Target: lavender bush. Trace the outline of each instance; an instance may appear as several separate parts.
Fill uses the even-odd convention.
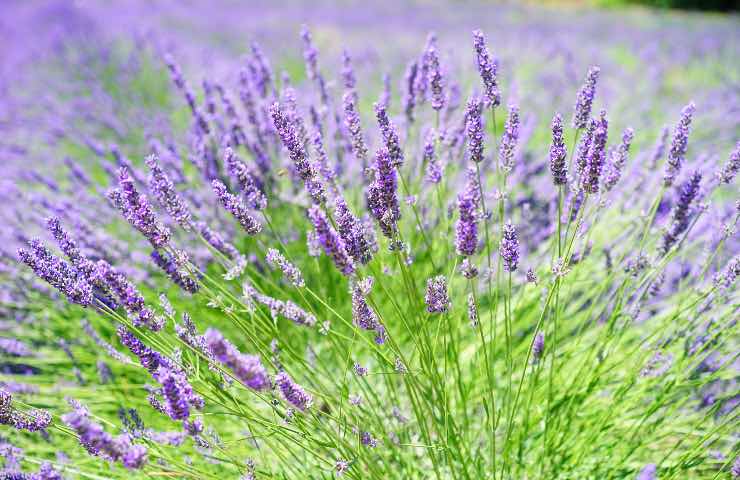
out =
[[[740,272],[737,184],[739,149],[736,95],[721,105],[711,103],[712,90],[695,90],[695,98],[677,101],[658,87],[614,89],[622,79],[610,63],[568,61],[570,83],[548,70],[537,73],[552,90],[529,89],[508,45],[462,23],[468,34],[451,45],[444,34],[415,35],[415,54],[404,45],[377,60],[385,74],[367,71],[367,52],[356,40],[333,52],[325,35],[295,24],[293,56],[253,42],[232,55],[221,51],[203,79],[191,73],[187,48],[162,45],[156,38],[119,39],[84,48],[70,31],[57,51],[68,67],[48,60],[49,73],[72,81],[37,98],[53,107],[32,128],[17,114],[1,125],[8,141],[1,152],[13,179],[3,187],[1,263],[0,402],[2,478],[435,478],[439,479],[600,478],[672,479],[740,476],[737,277]],[[670,73],[669,63],[693,68],[694,52],[673,53],[647,85]],[[7,111],[21,110],[23,98],[0,96]],[[38,150],[52,152],[40,165],[21,164]],[[636,118],[665,103],[667,109],[643,121]],[[732,112],[718,120],[706,112],[724,108]],[[643,52],[646,65],[662,53]]]

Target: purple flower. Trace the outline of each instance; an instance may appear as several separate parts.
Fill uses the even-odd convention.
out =
[[[549,152],[550,166],[551,174],[553,178],[553,182],[556,186],[565,185],[567,182],[567,169],[566,165],[567,149],[563,137],[563,127],[561,114],[557,113],[553,119],[551,127],[552,131],[552,141]]]
[[[668,155],[664,177],[664,185],[668,187],[672,185],[682,166],[687,150],[689,133],[693,115],[695,111],[695,105],[692,101],[682,109],[680,121],[673,130],[673,137],[670,149]]]
[[[158,249],[151,252],[151,257],[156,265],[167,274],[168,277],[177,285],[185,291],[192,294],[196,293],[200,287],[197,282],[182,272],[180,270],[177,263],[169,255],[165,256]]]
[[[407,66],[404,78],[404,83],[403,108],[408,124],[412,123],[414,119],[413,111],[416,103],[416,92],[415,88],[418,71],[418,63],[414,61]]]
[[[431,92],[431,104],[433,109],[439,111],[445,106],[444,83],[444,77],[440,65],[437,49],[435,43],[431,43],[425,53],[426,60],[428,68],[427,72],[428,78],[428,82]]]
[[[435,141],[436,133],[434,129],[430,129],[426,135],[423,150],[423,154],[422,163],[427,165],[425,179],[432,184],[438,184],[441,182],[443,173],[443,166],[435,153]]]
[[[347,252],[353,259],[356,262],[367,264],[372,258],[374,247],[363,224],[351,211],[342,197],[338,196],[335,200],[335,210],[334,214],[338,232],[344,242]]]
[[[535,362],[539,361],[544,351],[545,345],[545,339],[543,331],[538,331],[535,337],[533,342],[532,349],[533,361]]]
[[[479,163],[483,160],[484,142],[484,136],[482,124],[482,104],[479,98],[473,97],[468,101],[466,115],[466,134],[468,138],[468,149],[471,162]]]
[[[673,210],[671,224],[663,235],[659,251],[665,254],[675,245],[681,235],[688,229],[692,204],[699,192],[699,188],[702,176],[699,172],[694,172],[691,177],[682,184],[679,190],[679,197]]]
[[[573,128],[577,129],[581,129],[587,126],[588,121],[591,115],[592,106],[596,91],[596,87],[600,71],[600,67],[594,66],[589,69],[584,83],[578,93],[577,96],[572,123]]]
[[[187,392],[188,384],[182,373],[161,367],[162,372],[157,374],[162,385],[162,394],[166,403],[165,410],[169,417],[175,420],[183,420],[188,418],[190,413]]]
[[[266,208],[267,204],[267,199],[261,189],[259,180],[249,169],[236,155],[231,147],[226,147],[224,155],[224,162],[230,175],[237,180],[243,197],[249,207],[256,210],[262,210]]]
[[[17,253],[20,260],[31,268],[35,274],[65,295],[70,302],[78,304],[84,307],[92,305],[94,300],[92,287],[80,272],[71,265],[55,256],[43,245],[39,239],[31,239],[28,244],[31,250],[18,249]]]
[[[375,103],[374,108],[376,116],[386,149],[388,150],[392,164],[396,167],[400,167],[403,163],[404,158],[396,128],[392,121],[389,118],[385,106],[379,103]]]
[[[270,266],[279,268],[283,273],[291,282],[295,286],[299,288],[305,286],[305,283],[301,271],[290,262],[276,249],[269,248],[265,259]]]
[[[397,222],[400,217],[400,211],[397,196],[397,182],[396,171],[392,163],[391,158],[387,149],[381,147],[376,154],[374,166],[374,179],[367,191],[367,201],[368,207],[374,218],[378,221],[382,231],[385,236],[392,238],[396,229]]]
[[[24,412],[19,411],[14,409],[12,405],[12,394],[3,389],[0,389],[0,424],[11,426],[16,429],[34,432],[47,429],[51,423],[52,417],[47,411],[34,409]]]
[[[505,124],[501,142],[499,146],[499,166],[507,173],[513,169],[513,160],[519,137],[520,122],[518,106],[511,104],[509,107],[508,116]]]
[[[133,284],[129,282],[125,275],[115,270],[109,263],[104,260],[99,260],[97,264],[98,275],[103,279],[112,292],[118,299],[120,304],[125,308],[129,315],[133,317],[132,321],[135,326],[145,326],[153,331],[159,331],[162,327],[162,323],[156,319],[153,313],[145,304],[145,300]]]
[[[290,301],[282,301],[260,293],[249,284],[245,282],[243,285],[244,295],[247,299],[256,301],[270,308],[271,314],[276,320],[279,314],[298,325],[314,326],[317,320],[314,315],[305,311]]]
[[[478,309],[476,304],[475,297],[472,293],[469,293],[467,297],[467,313],[469,322],[471,327],[476,328],[479,323]]]
[[[130,224],[142,233],[150,242],[154,248],[161,248],[167,245],[171,236],[171,231],[158,220],[151,206],[144,195],[139,194],[126,167],[120,167],[119,172],[119,189],[114,189],[108,192],[108,196]]]
[[[604,181],[604,186],[607,191],[609,191],[616,185],[620,178],[629,153],[630,146],[634,136],[634,130],[631,128],[627,128],[623,133],[621,142],[615,151],[614,150],[610,156],[609,163],[609,171],[608,171]]]
[[[580,176],[586,168],[589,153],[594,134],[597,124],[597,119],[590,119],[585,131],[580,140],[576,149],[575,156],[575,170]]]
[[[504,269],[509,272],[512,272],[516,270],[518,266],[519,256],[519,243],[515,227],[508,221],[503,228],[503,236],[500,243],[499,252],[504,262]]]
[[[372,285],[373,281],[371,276],[362,281],[354,282],[351,288],[352,316],[354,324],[364,330],[373,331],[377,332],[376,342],[381,345],[385,340],[385,330],[378,318],[376,313],[367,303],[366,298]]]
[[[478,183],[472,179],[468,181],[464,191],[458,195],[458,208],[460,217],[456,224],[456,235],[455,244],[458,255],[471,256],[475,254],[478,242],[478,217],[477,210],[478,206],[479,190]]]
[[[500,105],[501,95],[497,81],[497,67],[496,63],[491,57],[485,42],[485,38],[483,34],[480,30],[473,30],[473,42],[476,55],[478,69],[484,88],[484,103],[487,108],[493,108]]]
[[[731,473],[734,479],[735,478],[740,478],[740,455],[738,455],[733,463],[733,465],[731,469]]]
[[[447,289],[447,281],[445,277],[440,275],[427,280],[427,284],[425,296],[425,301],[427,312],[432,313],[446,313],[451,305]]]
[[[344,122],[352,141],[351,146],[355,158],[364,169],[367,164],[367,146],[362,132],[359,113],[357,109],[355,96],[350,91],[343,95]]]
[[[262,226],[254,217],[250,215],[244,203],[237,197],[228,192],[227,188],[220,180],[212,180],[212,187],[219,201],[226,210],[230,212],[239,223],[248,235],[255,235],[262,230]]]
[[[320,181],[316,170],[309,160],[305,145],[298,133],[295,125],[281,109],[279,104],[276,102],[270,106],[270,113],[274,126],[280,137],[283,144],[288,151],[294,167],[299,176],[304,183],[307,191],[315,203],[322,203],[325,199],[325,190],[323,185]]]
[[[348,254],[344,240],[328,222],[324,212],[316,206],[312,206],[307,213],[310,220],[317,234],[319,241],[325,252],[333,261],[336,267],[345,275],[351,275],[355,270],[354,262]]]
[[[347,49],[346,48],[342,50],[342,63],[341,76],[344,86],[346,90],[354,90],[356,86],[356,78],[352,64],[351,58]]]
[[[720,183],[729,184],[735,177],[740,169],[740,141],[738,141],[733,151],[731,152],[729,160],[725,165],[721,171],[717,173],[717,177]]]
[[[649,464],[642,468],[635,479],[636,480],[657,480],[657,468],[655,464]]]
[[[271,386],[267,372],[261,363],[259,357],[255,355],[249,355],[243,354],[217,330],[209,328],[204,335],[206,343],[210,351],[217,360],[222,363],[230,369],[238,380],[248,387],[258,391],[266,390]]]
[[[291,404],[300,411],[304,411],[312,405],[312,396],[290,378],[286,372],[279,372],[275,378],[275,382],[280,389],[284,398]]]
[[[154,195],[161,207],[181,226],[188,231],[191,227],[192,214],[185,202],[174,188],[174,184],[160,166],[157,155],[150,155],[145,161],[150,170],[149,181],[149,189]]]
[[[606,112],[602,110],[600,118],[597,122],[586,160],[586,164],[581,177],[581,186],[586,193],[594,194],[599,192],[599,183],[603,167],[605,162],[606,148],[606,144],[608,136],[608,123],[606,117]]]
[[[236,260],[240,255],[237,249],[231,244],[224,240],[222,236],[217,232],[211,229],[208,225],[203,222],[198,222],[196,226],[200,234],[207,243],[216,250],[233,260]]]

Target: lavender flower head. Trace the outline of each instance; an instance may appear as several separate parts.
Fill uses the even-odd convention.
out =
[[[144,195],[139,194],[126,167],[120,167],[118,175],[120,189],[109,190],[108,195],[127,221],[144,235],[150,242],[154,248],[161,248],[167,245],[171,236],[170,230],[159,222],[151,206]]]
[[[500,243],[499,252],[504,262],[504,269],[509,272],[512,272],[516,270],[518,266],[519,256],[519,243],[515,227],[508,221],[503,228],[503,237]]]
[[[486,108],[494,108],[500,104],[501,100],[501,95],[497,81],[497,67],[496,63],[491,57],[485,42],[485,38],[483,34],[480,30],[473,30],[473,40],[479,73],[484,86],[484,96],[483,98]]]
[[[367,166],[367,146],[362,132],[359,112],[357,108],[355,96],[350,92],[346,92],[343,97],[344,117],[345,126],[350,135],[352,141],[351,145],[354,156],[363,169]]]
[[[615,151],[612,152],[609,162],[609,170],[604,181],[604,186],[607,191],[609,191],[616,185],[620,178],[628,157],[629,151],[634,135],[634,130],[631,128],[627,128],[623,133],[621,142]]]
[[[425,301],[427,312],[432,313],[443,313],[447,312],[451,305],[447,288],[447,280],[443,275],[439,275],[427,280],[427,284],[425,296]]]
[[[664,234],[659,249],[661,253],[666,254],[677,242],[680,236],[688,229],[689,225],[692,203],[699,194],[699,189],[702,176],[699,172],[694,172],[691,177],[682,184],[679,190],[679,197],[674,208],[670,225]]]
[[[672,185],[682,166],[687,151],[689,134],[693,115],[695,111],[695,105],[692,101],[682,109],[680,121],[673,130],[673,137],[670,149],[668,155],[664,177],[664,185],[668,187]]]
[[[402,166],[404,158],[396,128],[392,121],[389,119],[386,108],[382,103],[375,103],[374,108],[376,116],[385,145],[388,151],[393,165],[397,167]]]
[[[545,339],[543,331],[538,331],[535,337],[533,342],[532,349],[533,361],[535,362],[539,361],[544,351],[545,345]]]
[[[603,109],[597,122],[586,160],[586,164],[581,176],[581,187],[587,193],[594,194],[599,192],[599,184],[601,175],[605,161],[606,151],[606,146],[608,135],[608,122],[606,118],[606,113]]]
[[[600,71],[600,67],[594,66],[589,69],[584,83],[578,93],[577,96],[572,123],[573,128],[577,129],[581,129],[587,126],[588,121],[591,115],[592,106],[596,91],[596,87]]]
[[[444,83],[444,78],[440,64],[436,46],[433,42],[427,50],[425,54],[428,64],[428,81],[431,92],[431,104],[433,109],[437,111],[441,110],[445,106]]]
[[[471,256],[475,254],[478,242],[478,217],[477,210],[478,206],[479,188],[477,182],[473,181],[469,181],[464,191],[458,195],[458,208],[460,217],[456,224],[456,233],[455,244],[458,255]]]
[[[563,127],[561,114],[557,113],[553,119],[551,127],[552,131],[552,141],[549,152],[550,165],[550,169],[553,179],[553,183],[557,186],[565,185],[567,182],[567,168],[566,164],[567,154],[567,150],[563,136]]]
[[[251,389],[259,391],[268,389],[271,386],[267,372],[261,363],[259,357],[255,355],[249,355],[243,354],[217,330],[210,328],[204,334],[205,343],[215,359],[222,363],[230,369],[238,380]]]
[[[415,88],[416,82],[416,78],[418,74],[418,62],[411,62],[407,67],[404,78],[403,101],[403,108],[406,118],[408,124],[412,123],[414,119],[414,108],[416,104],[416,92]]]
[[[367,191],[367,201],[368,207],[374,218],[378,221],[382,231],[385,236],[392,238],[396,229],[397,222],[400,217],[400,210],[397,197],[397,182],[396,171],[392,163],[390,155],[387,149],[381,148],[376,154],[374,166],[374,179]]]
[[[352,258],[356,262],[367,264],[372,258],[375,248],[364,224],[352,213],[343,197],[339,196],[335,199],[335,207],[334,216],[339,234],[344,242],[347,252]]]
[[[222,206],[236,219],[248,235],[256,235],[262,230],[262,226],[248,211],[244,203],[237,197],[228,192],[227,188],[220,180],[212,180],[212,186],[213,190]]]
[[[309,194],[315,203],[322,203],[325,199],[325,189],[318,177],[318,173],[309,160],[307,151],[304,144],[301,140],[296,129],[296,125],[291,122],[288,117],[281,109],[279,104],[276,102],[270,106],[270,114],[275,128],[289,154],[298,175],[302,179]]]
[[[336,267],[345,275],[351,275],[355,270],[354,262],[347,252],[346,246],[344,241],[336,231],[329,223],[323,211],[316,206],[311,206],[307,212],[309,219],[313,225],[319,241],[325,252],[333,261]]]
[[[258,210],[264,210],[267,205],[267,199],[260,188],[260,181],[236,155],[231,147],[226,147],[224,154],[224,162],[230,175],[236,179],[238,183],[243,197],[249,207]]]
[[[644,468],[640,470],[635,480],[657,480],[657,468],[655,464],[647,464]]]
[[[519,138],[520,122],[518,105],[510,105],[507,119],[504,127],[504,131],[499,149],[499,164],[503,171],[509,173],[513,168],[513,161],[516,148]]]
[[[354,90],[356,86],[356,78],[352,64],[352,60],[347,49],[342,49],[342,63],[341,76],[343,84],[346,90]]]
[[[265,259],[270,266],[279,268],[295,287],[300,287],[306,286],[301,271],[290,262],[276,249],[269,248]]]
[[[444,165],[437,157],[435,150],[435,142],[436,132],[434,129],[430,129],[425,137],[425,140],[423,148],[423,156],[422,163],[427,165],[425,179],[430,183],[435,184],[439,184],[442,179]]]
[[[352,313],[353,323],[362,329],[376,332],[376,343],[381,344],[385,342],[385,330],[378,318],[376,313],[367,303],[366,298],[372,286],[373,280],[371,276],[361,281],[357,281],[352,284],[351,289]]]
[[[739,140],[732,152],[731,152],[729,160],[725,165],[721,171],[717,173],[717,178],[720,183],[726,184],[730,184],[737,174],[740,169],[740,142]]]
[[[181,226],[188,231],[191,227],[192,215],[187,205],[176,190],[173,183],[161,167],[157,155],[149,155],[145,161],[150,170],[149,181],[149,189],[154,195],[161,207]]]
[[[483,160],[484,140],[482,121],[482,103],[479,98],[473,97],[468,101],[466,115],[466,134],[468,138],[468,150],[471,162],[479,163]]]
[[[313,400],[312,396],[290,378],[287,373],[281,372],[276,375],[275,380],[276,385],[280,388],[284,398],[291,404],[300,411],[304,411],[312,405]]]

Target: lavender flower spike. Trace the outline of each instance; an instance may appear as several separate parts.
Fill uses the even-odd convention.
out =
[[[513,169],[513,164],[514,156],[519,136],[520,123],[518,106],[514,105],[510,105],[507,119],[504,127],[504,131],[499,149],[499,166],[507,173]]]
[[[265,259],[270,266],[279,268],[283,273],[291,282],[295,286],[299,288],[305,286],[305,283],[301,271],[290,262],[276,249],[269,248]]]
[[[666,164],[666,168],[664,176],[664,185],[668,187],[672,185],[682,166],[687,150],[689,133],[693,115],[695,111],[695,105],[692,101],[682,109],[681,117],[673,132],[673,137]]]
[[[126,167],[120,167],[119,172],[119,183],[120,189],[115,189],[108,192],[109,197],[129,223],[142,233],[150,242],[154,248],[161,248],[167,245],[171,236],[170,230],[159,222],[151,206],[144,195],[139,194]]]
[[[435,44],[431,43],[425,54],[428,64],[428,82],[430,86],[431,94],[431,104],[433,109],[437,111],[441,110],[445,106],[444,83],[444,79],[439,60],[437,49]]]
[[[418,74],[418,62],[412,62],[407,67],[404,78],[404,86],[403,107],[408,125],[412,123],[414,119],[413,111],[416,104],[416,92],[415,88],[416,82],[416,78]]]
[[[374,167],[375,177],[368,189],[367,194],[367,201],[368,207],[374,218],[378,221],[382,231],[385,236],[392,238],[396,229],[397,222],[400,218],[400,211],[397,196],[397,182],[396,171],[393,166],[388,150],[382,147],[376,154]]]
[[[484,86],[484,96],[483,98],[486,108],[494,108],[500,104],[501,100],[501,95],[497,81],[497,68],[496,63],[491,57],[485,42],[485,38],[483,34],[480,30],[473,30],[473,42],[476,55],[478,69]]]
[[[720,183],[728,184],[732,182],[732,181],[740,170],[740,142],[739,140],[735,147],[730,156],[729,160],[722,170],[717,173],[717,178]]]
[[[466,134],[468,138],[468,148],[470,160],[475,163],[479,163],[483,160],[484,140],[482,121],[482,103],[479,98],[473,97],[468,102],[466,116]]]
[[[515,227],[509,222],[504,226],[503,237],[500,244],[499,252],[504,262],[504,269],[509,272],[512,272],[516,270],[518,266],[519,256],[519,243]]]
[[[447,289],[447,281],[445,277],[440,275],[427,280],[427,286],[425,296],[425,302],[428,313],[446,313],[451,305]]]
[[[343,95],[344,119],[345,125],[350,135],[352,142],[352,151],[359,164],[365,169],[367,165],[367,146],[361,128],[359,112],[358,112],[355,98],[352,92],[348,92]]]
[[[177,262],[172,259],[169,255],[167,256],[163,255],[160,251],[155,250],[151,252],[151,257],[156,265],[167,274],[168,277],[177,285],[185,291],[192,294],[197,293],[200,287],[198,283],[187,275],[180,271]]]
[[[369,236],[364,224],[352,213],[343,197],[338,196],[335,200],[335,207],[334,216],[339,234],[345,243],[346,250],[355,262],[366,264],[372,259],[374,248],[372,240]]]
[[[154,313],[145,305],[145,301],[143,297],[133,284],[129,282],[125,275],[115,270],[109,263],[104,260],[99,260],[96,266],[98,274],[105,282],[129,315],[133,317],[133,324],[138,327],[145,326],[153,331],[158,331],[163,327],[162,323],[156,319]]]
[[[586,193],[594,194],[599,192],[599,183],[603,167],[605,162],[606,146],[608,135],[608,123],[606,117],[606,112],[602,110],[600,118],[597,122],[586,161],[586,165],[581,177],[581,186]]]
[[[325,199],[325,190],[323,185],[318,178],[318,173],[314,167],[310,162],[308,156],[304,143],[300,140],[296,127],[282,110],[279,104],[276,102],[270,106],[270,114],[274,125],[284,145],[288,151],[294,166],[298,174],[303,181],[308,192],[315,203],[322,203]]]
[[[262,365],[258,357],[254,355],[249,355],[243,354],[217,330],[209,328],[204,335],[205,342],[209,350],[213,355],[215,359],[227,366],[234,374],[237,379],[248,387],[258,391],[264,390],[270,388],[270,382],[266,370]]]
[[[301,411],[304,411],[311,406],[313,401],[312,396],[290,378],[286,372],[279,372],[275,378],[275,382],[280,389],[285,399],[296,408]]]
[[[596,91],[596,87],[600,71],[600,67],[594,66],[589,69],[584,83],[578,93],[574,110],[574,115],[572,121],[573,128],[578,129],[585,128],[591,115],[591,111]]]
[[[458,195],[458,208],[460,216],[456,225],[456,235],[455,244],[458,255],[471,256],[475,254],[478,242],[478,226],[477,203],[479,194],[477,182],[473,181],[469,181],[464,191]]]
[[[563,137],[563,127],[561,114],[557,113],[553,119],[551,127],[552,131],[552,141],[549,152],[551,174],[553,178],[553,183],[557,186],[565,185],[567,182],[567,168],[566,164],[567,154],[567,149]]]
[[[404,158],[403,152],[401,148],[397,131],[395,126],[388,116],[386,108],[382,103],[375,103],[374,108],[376,116],[385,145],[388,151],[394,166],[398,167],[402,166]]]
[[[621,143],[614,152],[612,152],[609,164],[609,170],[604,181],[604,186],[607,191],[609,191],[616,185],[620,178],[628,157],[629,151],[634,135],[634,130],[631,128],[627,128],[623,133]]]
[[[264,210],[267,205],[267,199],[260,188],[260,180],[250,171],[246,164],[238,158],[231,147],[226,147],[224,154],[224,163],[230,175],[236,179],[241,190],[242,195],[246,201],[248,206],[256,210]]]
[[[679,239],[680,235],[688,229],[691,211],[690,211],[692,203],[699,193],[699,188],[702,176],[699,172],[694,172],[690,178],[681,185],[677,202],[674,208],[672,217],[671,224],[664,234],[660,247],[660,252],[666,254]]]
[[[229,211],[240,224],[248,235],[255,235],[262,230],[261,224],[253,217],[249,213],[243,202],[237,197],[229,193],[225,185],[218,180],[212,180],[212,187],[219,201],[226,210]]]
[[[191,230],[192,215],[186,203],[175,189],[173,183],[167,175],[162,169],[156,155],[150,155],[145,161],[150,170],[149,181],[149,189],[155,197],[162,208],[181,226],[186,230]]]
[[[329,223],[323,211],[315,205],[308,209],[308,216],[316,231],[319,241],[327,255],[331,258],[338,269],[345,275],[351,275],[355,270],[354,262],[347,252],[344,241]]]
[[[532,348],[533,362],[537,362],[541,357],[544,351],[545,345],[545,339],[543,331],[538,331],[533,342]]]

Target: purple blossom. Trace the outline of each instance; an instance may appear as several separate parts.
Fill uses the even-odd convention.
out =
[[[345,275],[351,275],[355,270],[354,262],[347,252],[346,245],[344,241],[333,227],[329,223],[323,211],[316,206],[312,206],[307,213],[310,220],[317,234],[319,242],[322,246],[325,252],[333,261],[336,267]]]
[[[695,111],[695,105],[692,101],[682,109],[680,121],[673,130],[673,137],[670,150],[669,149],[664,178],[664,185],[668,187],[672,185],[682,166],[687,151],[689,134],[693,115]]]
[[[151,252],[151,257],[156,265],[165,272],[168,277],[177,285],[185,291],[192,294],[196,293],[200,287],[198,283],[187,275],[180,271],[178,264],[174,261],[170,255],[163,255],[158,249]]]
[[[518,106],[511,104],[509,107],[508,116],[504,128],[504,130],[499,148],[499,166],[507,173],[513,169],[513,162],[515,152],[519,138],[520,122]]]
[[[434,129],[430,129],[425,138],[423,149],[423,154],[422,163],[427,165],[425,178],[429,183],[438,184],[441,182],[443,173],[443,166],[441,162],[437,157],[435,150],[435,141],[436,133]]]
[[[427,280],[427,284],[425,296],[425,301],[427,312],[432,313],[446,313],[451,305],[447,289],[447,281],[445,277],[441,275],[430,278]]]
[[[471,162],[479,163],[483,160],[484,142],[484,135],[482,123],[482,102],[478,97],[473,97],[468,101],[466,115],[466,134],[468,138],[468,150]]]
[[[355,158],[364,170],[367,164],[367,146],[362,132],[359,113],[357,109],[355,96],[350,92],[346,92],[343,97],[344,121],[345,126],[352,140],[351,147]]]
[[[717,178],[720,183],[730,184],[737,174],[740,169],[740,141],[738,141],[733,151],[731,152],[729,160],[725,165],[722,170],[717,173]]]
[[[596,87],[600,71],[600,67],[594,66],[589,69],[584,83],[578,93],[577,96],[572,123],[573,128],[577,129],[581,129],[587,126],[588,121],[591,115],[592,106],[596,91]]]
[[[279,268],[295,287],[300,287],[306,286],[301,271],[290,262],[276,249],[269,248],[265,259],[270,266]]]
[[[475,299],[474,293],[469,293],[467,297],[467,314],[470,325],[472,328],[476,328],[479,324],[479,320],[478,311]]]
[[[478,243],[478,214],[477,214],[479,194],[479,188],[477,182],[471,178],[468,182],[464,191],[458,195],[458,208],[460,217],[456,224],[456,235],[455,244],[458,255],[471,256],[475,254]]]
[[[50,426],[52,418],[48,412],[34,409],[23,412],[14,409],[12,403],[12,394],[3,389],[0,389],[0,424],[11,426],[18,430],[23,430],[33,432],[44,430]]]
[[[227,188],[223,183],[218,180],[212,180],[212,187],[219,201],[226,210],[230,212],[239,223],[248,235],[256,235],[262,230],[262,226],[254,217],[250,215],[244,203],[237,197],[228,192]]]
[[[502,238],[500,243],[499,252],[504,262],[504,269],[509,272],[512,272],[516,270],[518,266],[519,256],[519,243],[515,227],[508,221],[504,226]]]
[[[374,179],[367,191],[367,201],[368,207],[374,218],[378,221],[382,231],[385,236],[392,238],[396,229],[397,222],[400,218],[400,211],[397,196],[397,182],[396,171],[392,163],[390,155],[387,149],[382,148],[376,153],[374,167]]]
[[[609,191],[616,185],[620,178],[628,157],[629,151],[634,135],[634,130],[631,128],[627,128],[623,133],[621,143],[617,148],[610,156],[608,167],[609,167],[607,174],[604,180],[604,186],[607,191]]]
[[[539,361],[544,351],[545,345],[545,339],[543,331],[538,331],[534,339],[532,347],[532,356],[534,362]]]
[[[409,124],[413,122],[414,118],[414,109],[416,102],[416,98],[417,94],[415,88],[418,71],[418,63],[414,61],[407,66],[404,78],[404,86],[403,105],[404,113]]]
[[[635,479],[636,480],[657,480],[657,468],[655,464],[649,464],[642,468]]]
[[[233,260],[236,260],[240,255],[237,249],[231,244],[224,240],[224,238],[217,232],[213,230],[204,222],[197,222],[196,226],[200,234],[207,243],[216,250]]]
[[[34,354],[30,347],[29,347],[23,342],[17,339],[13,338],[8,338],[0,337],[0,352],[1,352],[7,355],[18,357],[31,356]]]
[[[151,206],[148,202],[146,196],[139,194],[126,167],[120,167],[118,175],[120,188],[109,191],[108,196],[130,224],[142,233],[150,242],[154,248],[161,248],[167,245],[171,236],[171,231],[158,220]]]
[[[699,172],[695,172],[680,186],[679,193],[679,197],[674,207],[670,225],[663,235],[659,249],[661,253],[665,254],[676,244],[681,234],[688,230],[692,203],[696,198],[698,194],[702,176]]]
[[[599,192],[599,183],[606,156],[606,146],[608,135],[608,123],[606,117],[606,113],[603,109],[596,126],[590,146],[586,162],[585,168],[582,173],[581,180],[581,186],[586,193],[594,194]]]
[[[376,342],[381,345],[385,340],[385,330],[372,307],[367,303],[366,298],[372,285],[373,281],[372,277],[369,277],[364,280],[359,282],[354,282],[351,288],[352,313],[353,323],[361,329],[376,332]]]
[[[188,231],[191,227],[192,215],[188,207],[175,188],[173,183],[167,175],[162,169],[156,155],[150,155],[145,161],[150,170],[149,179],[149,188],[162,208],[181,226]]]
[[[314,315],[305,311],[289,300],[285,301],[279,300],[269,296],[257,292],[256,289],[246,282],[243,286],[245,296],[250,300],[254,300],[270,308],[271,314],[275,320],[279,314],[296,324],[301,325],[311,326],[315,325],[317,321]]]
[[[304,411],[311,406],[313,401],[312,396],[292,380],[288,374],[284,372],[279,372],[275,378],[275,383],[280,389],[284,398],[291,404],[300,411]]]
[[[352,64],[352,60],[347,49],[346,48],[342,50],[342,63],[341,76],[345,89],[350,91],[355,89],[356,85],[356,78],[354,70]]]
[[[70,302],[78,304],[84,307],[92,305],[94,300],[92,287],[80,272],[71,265],[55,256],[43,245],[39,239],[31,239],[28,244],[31,251],[20,248],[17,252],[19,259],[32,269],[35,274],[65,295]]]
[[[496,63],[491,57],[485,42],[485,38],[483,34],[480,30],[473,30],[473,42],[476,55],[478,69],[484,88],[484,103],[487,108],[494,108],[500,104],[501,96],[497,81],[497,67]]]
[[[230,175],[237,180],[242,195],[248,207],[257,210],[264,210],[267,205],[267,199],[262,191],[260,187],[261,182],[258,179],[240,159],[236,155],[231,147],[226,147],[224,155],[224,162]]]
[[[553,178],[553,183],[557,186],[565,185],[567,182],[567,168],[566,164],[567,154],[567,149],[563,137],[563,127],[561,114],[557,113],[553,119],[551,127],[552,131],[552,141],[549,152],[550,166],[550,171]]]
[[[145,300],[133,284],[129,282],[125,275],[114,269],[109,263],[104,260],[99,260],[96,265],[98,273],[112,292],[118,299],[120,304],[125,308],[129,315],[133,317],[132,321],[135,326],[145,326],[153,331],[158,331],[163,327],[162,322],[156,319],[153,313],[145,304]]]
[[[444,77],[441,68],[436,46],[433,42],[428,48],[425,53],[428,69],[427,73],[428,77],[428,82],[431,92],[431,104],[433,109],[437,111],[441,110],[445,106],[444,83]]]
[[[375,103],[374,108],[379,127],[384,141],[385,146],[389,153],[392,164],[396,167],[402,166],[404,158],[403,152],[401,148],[397,131],[395,126],[388,116],[385,105],[379,103]]]
[[[366,229],[362,222],[353,214],[342,197],[338,196],[335,200],[335,210],[334,214],[335,220],[339,234],[344,242],[348,254],[352,257],[355,262],[366,264],[372,259],[374,247],[371,240],[368,236]]]

